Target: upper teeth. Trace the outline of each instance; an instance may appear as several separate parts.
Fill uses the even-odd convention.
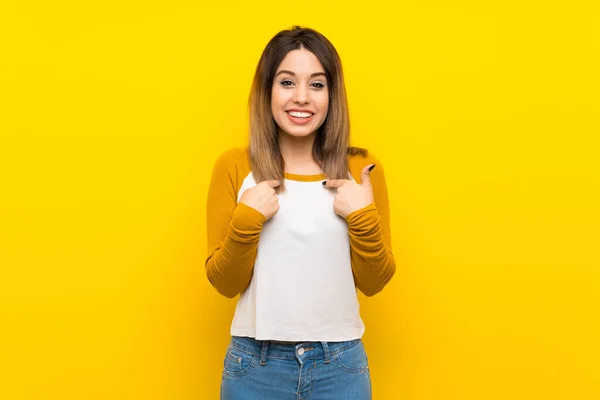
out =
[[[304,118],[309,117],[313,114],[308,112],[303,112],[289,111],[289,114],[295,117],[300,117]]]

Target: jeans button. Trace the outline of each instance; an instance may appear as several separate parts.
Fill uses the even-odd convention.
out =
[[[298,351],[298,355],[301,355],[299,356],[303,355],[305,351],[304,348],[300,348]]]

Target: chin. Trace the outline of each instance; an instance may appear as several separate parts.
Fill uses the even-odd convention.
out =
[[[314,133],[317,129],[310,129],[304,128],[298,129],[298,127],[289,127],[285,126],[282,131],[287,135],[300,138],[309,136]]]
[[[282,121],[275,121],[280,131],[290,136],[299,138],[306,137],[313,135],[320,128],[324,121],[318,121],[318,124],[312,123],[305,125],[296,125],[286,120],[288,118],[284,117],[287,118]]]

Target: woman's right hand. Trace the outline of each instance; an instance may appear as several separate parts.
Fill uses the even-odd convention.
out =
[[[276,180],[269,180],[261,182],[257,185],[244,191],[240,199],[240,203],[244,203],[248,206],[253,208],[265,216],[267,220],[274,216],[279,209],[278,199],[274,188],[279,186],[280,182]]]

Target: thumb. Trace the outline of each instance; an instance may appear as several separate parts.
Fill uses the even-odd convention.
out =
[[[361,185],[364,187],[371,187],[371,184],[370,173],[375,166],[377,164],[371,164],[373,165],[368,165],[363,168],[361,176]]]

